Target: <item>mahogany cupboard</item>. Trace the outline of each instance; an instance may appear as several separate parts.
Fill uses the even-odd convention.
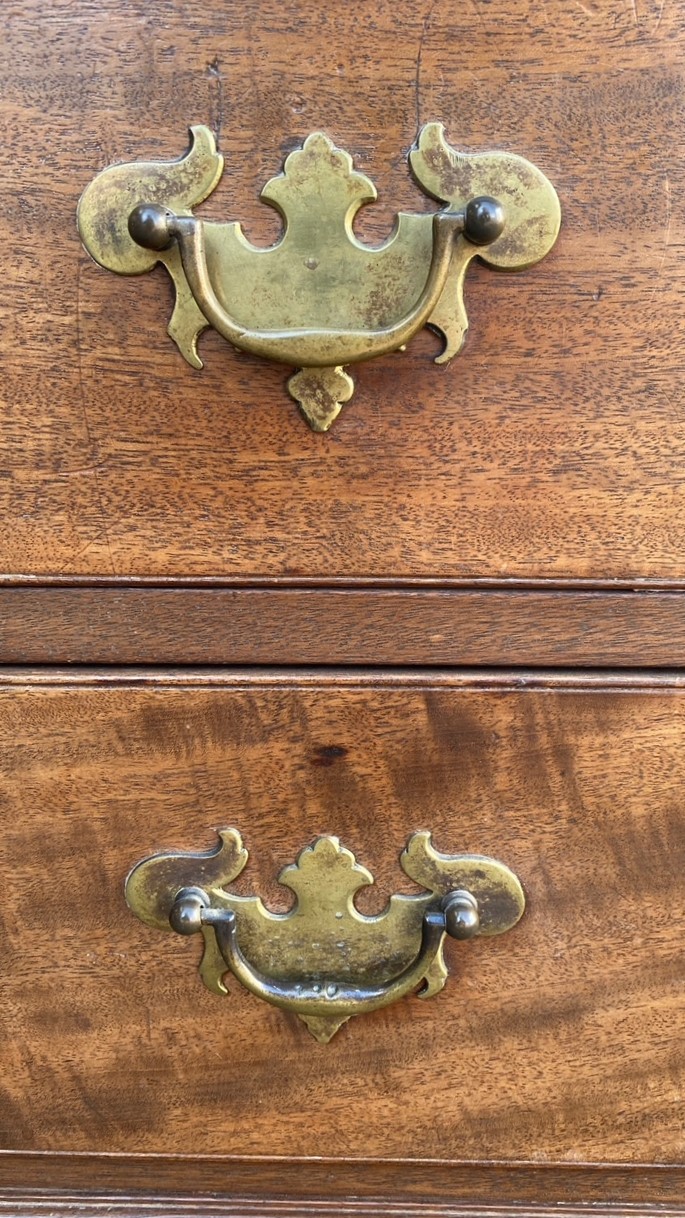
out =
[[[8,0],[2,11],[2,373],[0,379],[0,670],[2,953],[0,976],[0,1205],[8,1214],[372,1214],[685,1213],[685,545],[683,344],[684,8],[674,0],[506,0],[316,4]],[[313,131],[325,133],[377,187],[379,200],[359,211],[352,240],[379,246],[401,210],[428,251],[436,203],[407,165],[419,129],[441,121],[452,147],[525,156],[553,185],[561,202],[561,234],[542,260],[513,276],[473,260],[465,284],[470,330],[457,360],[435,366],[441,340],[432,330],[353,370],[354,389],[327,432],[308,427],[285,385],[295,369],[237,349],[211,328],[200,340],[202,371],[185,363],[165,332],[173,301],[164,271],[117,278],[87,256],[76,228],[77,200],[101,170],[117,162],[171,162],[185,153],[190,125],[214,135],[226,169],[197,215],[214,222],[240,218],[248,243],[277,243],[282,220],[258,193]],[[449,923],[456,871],[439,890],[426,833],[439,853],[494,858],[511,886],[464,896],[455,920],[484,934],[442,944],[426,972],[438,992],[422,1002],[416,978],[406,995],[332,1028],[262,1000],[228,975],[215,946],[261,895],[252,950],[269,986],[310,991],[333,976],[346,994],[348,940],[329,934],[328,917],[372,938],[362,971],[365,993],[413,966],[383,928],[387,899],[400,922],[418,909],[420,949]],[[162,867],[178,923],[201,915],[173,895],[207,879],[219,858],[230,874],[217,922],[185,942],[158,910]],[[314,930],[285,964],[272,947],[305,911]],[[131,869],[163,851],[167,859],[128,881],[129,905],[146,893],[148,925],[128,907],[123,886]],[[333,914],[338,864],[364,890]],[[310,198],[303,232],[323,223]]]

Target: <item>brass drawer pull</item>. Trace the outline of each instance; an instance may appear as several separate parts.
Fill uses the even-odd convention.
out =
[[[215,993],[228,993],[222,979],[228,969],[253,994],[276,1006],[297,1013],[317,1040],[326,1043],[348,1018],[386,1006],[421,986],[418,997],[430,997],[444,987],[447,972],[443,957],[445,935],[460,939],[500,934],[514,926],[524,912],[525,898],[518,878],[499,861],[476,855],[442,855],[435,850],[426,831],[413,834],[399,860],[404,873],[427,891],[420,895],[394,894],[382,914],[364,917],[354,906],[354,895],[361,887],[373,883],[373,877],[334,836],[320,837],[299,855],[298,862],[283,869],[278,880],[296,894],[295,906],[285,914],[270,913],[259,897],[244,897],[225,890],[244,868],[248,857],[237,829],[221,830],[219,848],[205,853],[163,853],[141,861],[133,869],[126,882],[126,902],[142,921],[155,928],[185,935],[203,933],[205,947],[199,971],[206,986]]]
[[[357,239],[351,225],[360,206],[377,198],[373,182],[353,169],[351,157],[318,131],[286,159],[283,174],[268,181],[260,196],[284,217],[284,234],[272,248],[256,248],[247,241],[238,222],[220,224],[194,218],[190,210],[214,190],[223,172],[223,159],[207,126],[192,127],[192,148],[179,162],[114,165],[100,173],[84,192],[78,208],[79,231],[85,247],[99,264],[120,274],[139,274],[162,262],[174,281],[177,298],[168,331],[191,366],[201,368],[196,339],[210,325],[237,348],[299,368],[287,385],[313,430],[326,431],[355,388],[343,367],[400,349],[427,323],[442,333],[446,346],[436,362],[446,362],[460,350],[468,324],[463,299],[463,281],[468,264],[476,254],[499,269],[520,269],[542,259],[555,242],[561,220],[558,198],[547,178],[527,160],[510,153],[462,154],[447,144],[441,123],[426,124],[409,158],[414,176],[425,193],[445,205],[434,213],[398,213],[395,230],[381,247],[368,246]]]

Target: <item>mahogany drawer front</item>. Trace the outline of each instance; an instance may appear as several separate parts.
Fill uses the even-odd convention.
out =
[[[684,1083],[682,911],[685,690],[678,678],[433,674],[370,676],[265,673],[17,674],[0,691],[3,917],[0,1149],[7,1151],[94,1152],[483,1161],[679,1163],[683,1158],[682,1093]],[[123,903],[123,880],[133,863],[161,848],[208,849],[225,826],[239,827],[251,856],[235,890],[260,893],[273,908],[284,908],[284,891],[274,879],[318,834],[335,834],[376,877],[377,888],[359,898],[360,909],[381,909],[390,892],[413,890],[397,866],[399,853],[414,830],[431,829],[438,850],[492,854],[517,872],[527,892],[527,911],[517,928],[498,938],[448,946],[448,986],[428,1002],[412,997],[348,1023],[328,1045],[318,1045],[296,1018],[261,1003],[235,982],[222,1000],[205,990],[197,976],[198,943],[151,931]]]
[[[681,580],[685,515],[680,487],[685,446],[682,364],[682,195],[683,9],[678,4],[499,0],[425,9],[402,2],[352,0],[333,15],[315,0],[285,6],[275,0],[225,0],[158,7],[120,0],[49,5],[22,0],[11,4],[0,56],[5,167],[0,183],[3,250],[3,400],[0,409],[0,571],[9,574],[135,577]],[[466,288],[471,328],[463,354],[448,368],[432,365],[438,343],[426,330],[405,351],[358,368],[356,394],[327,435],[311,434],[284,390],[288,371],[235,352],[212,332],[202,339],[203,372],[187,367],[165,334],[170,296],[161,273],[124,280],[100,270],[81,249],[75,225],[76,199],[97,171],[113,161],[181,155],[190,123],[208,123],[218,135],[228,172],[201,214],[243,220],[249,239],[266,245],[278,235],[278,217],[258,201],[258,190],[309,132],[320,127],[350,152],[379,188],[379,204],[365,209],[358,232],[377,243],[389,234],[395,212],[430,207],[411,180],[405,157],[421,123],[442,118],[453,143],[470,151],[498,147],[524,154],[550,176],[561,198],[564,225],[557,246],[543,262],[518,276],[497,275],[474,264]]]

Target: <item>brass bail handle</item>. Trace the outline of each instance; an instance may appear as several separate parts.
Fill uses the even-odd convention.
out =
[[[272,914],[257,896],[234,895],[228,887],[244,868],[248,857],[237,829],[221,830],[219,848],[198,854],[171,852],[144,859],[134,867],[126,882],[126,902],[142,921],[153,928],[186,936],[201,934],[205,944],[199,972],[206,986],[215,994],[227,994],[224,977],[229,972],[257,998],[300,1016],[316,1039],[326,1043],[347,1019],[382,1008],[416,991],[419,998],[429,998],[444,986],[448,973],[442,953],[446,937],[459,940],[498,935],[512,928],[524,913],[525,899],[519,879],[503,863],[483,855],[442,855],[433,846],[429,832],[413,833],[400,857],[401,870],[424,890],[418,895],[393,894],[384,912],[371,916],[361,915],[354,904],[355,893],[374,878],[334,836],[320,837],[302,851],[296,862],[282,870],[278,880],[295,894],[296,902],[288,914]]]
[[[304,1015],[346,1018],[381,1008],[399,999],[419,985],[447,934],[458,940],[470,939],[479,933],[478,902],[469,892],[459,890],[446,894],[437,907],[429,906],[423,913],[420,950],[415,960],[397,976],[386,982],[374,985],[351,984],[332,975],[311,982],[295,979],[281,983],[265,976],[253,968],[245,958],[238,943],[237,916],[233,910],[213,908],[208,895],[202,889],[190,888],[179,891],[168,918],[172,929],[182,935],[192,935],[209,926],[214,930],[221,955],[234,976],[252,993],[275,1006]]]
[[[401,348],[428,321],[444,289],[450,267],[455,240],[461,235],[474,246],[483,247],[495,241],[505,231],[504,209],[496,199],[484,196],[470,200],[463,211],[442,210],[434,214],[432,253],[425,285],[410,311],[391,325],[361,330],[311,326],[282,331],[249,329],[239,323],[221,303],[214,287],[208,261],[203,222],[193,217],[183,217],[155,203],[139,203],[128,216],[128,231],[133,240],[142,248],[158,252],[166,251],[177,241],[183,270],[195,301],[208,323],[229,342],[250,353],[284,363],[306,363],[310,368],[336,366],[368,360]]]
[[[443,335],[444,347],[436,362],[445,363],[460,351],[468,325],[462,293],[466,268],[476,254],[493,268],[514,270],[533,265],[552,248],[560,225],[559,201],[552,185],[538,168],[513,152],[461,153],[448,144],[440,122],[425,125],[408,157],[415,181],[440,208],[432,212],[398,213],[392,234],[378,247],[359,241],[352,226],[357,210],[377,198],[372,180],[354,169],[351,157],[321,132],[314,132],[285,161],[283,172],[264,185],[261,200],[278,210],[284,225],[282,236],[271,248],[253,247],[236,221],[221,223],[196,219],[191,210],[214,190],[223,172],[223,159],[207,126],[192,127],[190,151],[176,163],[143,162],[112,166],[102,171],[85,190],[78,207],[79,232],[86,249],[99,264],[120,274],[141,274],[162,262],[174,282],[177,301],[167,330],[190,365],[202,368],[196,344],[202,331],[211,326],[237,348],[299,369],[287,379],[289,390],[312,429],[326,432],[355,387],[344,367],[404,348],[413,335],[426,323]]]

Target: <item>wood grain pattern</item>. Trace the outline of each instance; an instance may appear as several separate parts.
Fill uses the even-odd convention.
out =
[[[245,664],[410,665],[633,666],[644,668],[685,664],[685,594],[400,590],[204,589],[0,588],[0,662],[8,664]]]
[[[587,681],[559,676],[530,689],[515,675],[488,688],[465,675],[331,679],[220,677],[113,676],[93,675],[92,682],[8,683],[0,693],[3,919],[0,983],[0,1144],[4,1149],[352,1157],[682,1164],[685,1057],[682,1041],[682,808],[685,702],[678,678]],[[412,830],[432,827],[438,847],[492,853],[518,872],[528,892],[528,913],[516,932],[451,951],[451,984],[431,1003],[412,999],[355,1022],[326,1047],[315,1045],[302,1026],[236,988],[224,1001],[205,992],[196,975],[197,945],[142,928],[123,906],[122,884],[129,866],[158,847],[201,848],[212,844],[216,825],[240,826],[252,857],[238,884],[283,908],[275,875],[317,833],[337,833],[378,878],[362,907],[379,909],[401,881],[396,855]]]
[[[683,380],[683,154],[683,9],[671,0],[618,0],[569,4],[562,0],[477,0],[468,5],[351,0],[339,10],[307,0],[293,7],[271,0],[205,0],[201,3],[7,0],[0,58],[4,172],[0,177],[0,229],[3,245],[0,570],[41,574],[465,577],[682,579],[685,546]],[[203,339],[204,372],[189,370],[164,334],[171,296],[161,273],[128,282],[101,271],[81,251],[73,221],[78,194],[99,169],[117,159],[179,155],[190,122],[208,122],[218,133],[229,173],[203,214],[242,217],[251,239],[273,240],[279,221],[257,201],[258,189],[302,136],[320,126],[351,151],[379,186],[380,202],[361,222],[360,231],[375,240],[388,233],[395,209],[427,205],[408,177],[405,158],[420,122],[444,118],[453,141],[470,149],[498,146],[524,153],[552,178],[562,199],[564,225],[558,247],[542,265],[513,278],[474,267],[467,291],[472,328],[464,355],[448,369],[431,366],[436,341],[425,333],[401,355],[361,368],[355,397],[329,436],[311,436],[284,393],[284,371],[237,354],[212,334]]]
[[[343,7],[272,0],[106,0],[6,0],[0,54],[0,234],[4,247],[0,403],[0,655],[0,681],[0,877],[0,1213],[23,1216],[287,1214],[482,1217],[682,1214],[685,1186],[682,916],[685,675],[684,585],[683,246],[685,10],[671,0],[421,0],[349,0]],[[311,435],[285,393],[286,370],[262,364],[206,335],[202,374],[183,364],[165,334],[171,295],[162,273],[127,281],[99,271],[80,248],[74,222],[78,194],[99,169],[115,160],[181,154],[190,122],[209,123],[227,160],[227,176],[202,214],[242,218],[251,240],[273,241],[279,220],[256,201],[259,188],[310,129],[324,128],[378,184],[379,204],[360,217],[359,234],[381,241],[398,209],[428,206],[407,173],[406,154],[421,122],[442,118],[455,145],[521,151],[551,176],[563,201],[564,229],[552,257],[519,277],[498,276],[474,265],[466,292],[472,328],[463,356],[448,369],[434,368],[435,337],[425,332],[402,354],[358,369],[356,395],[328,436]],[[123,906],[126,870],[158,846],[208,847],[218,825],[240,826],[252,856],[240,884],[283,907],[275,875],[318,832],[337,833],[378,878],[360,904],[370,911],[404,883],[396,858],[410,831],[432,827],[439,847],[493,853],[522,875],[530,905],[520,928],[498,941],[453,946],[449,987],[429,1004],[413,999],[355,1022],[324,1048],[300,1025],[235,987],[225,1002],[206,993],[196,976],[197,945],[147,931]],[[204,666],[55,670],[53,664]],[[22,581],[85,581],[79,587],[9,587]],[[382,672],[316,669],[330,664],[393,666]],[[308,667],[213,670],[220,663]]]
[[[335,1199],[313,1199],[298,1197],[249,1197],[185,1196],[151,1200],[148,1194],[66,1193],[0,1189],[0,1214],[20,1218],[97,1218],[145,1218],[162,1214],[167,1218],[253,1218],[293,1218],[296,1214],[308,1218],[448,1218],[552,1218],[560,1212],[558,1207],[543,1204],[509,1205],[500,1201],[486,1206],[463,1204],[458,1201],[362,1200],[355,1196]],[[640,1218],[683,1218],[685,1207],[664,1205],[661,1198],[640,1210]],[[629,1203],[625,1205],[592,1205],[592,1218],[635,1218],[635,1209]],[[563,1207],[563,1218],[581,1218],[589,1213],[587,1207],[581,1204]]]
[[[372,1202],[379,1213],[403,1207],[409,1211],[431,1198],[434,1206],[474,1207],[487,1218],[496,1203],[522,1215],[551,1206],[564,1216],[569,1206],[582,1205],[600,1213],[603,1205],[611,1206],[616,1218],[623,1218],[622,1206],[643,1208],[631,1210],[633,1218],[643,1218],[653,1204],[678,1210],[684,1195],[685,1168],[664,1165],[636,1166],[563,1164],[430,1162],[347,1158],[283,1159],[263,1157],[138,1155],[33,1153],[0,1151],[0,1199],[22,1193],[27,1202],[55,1189],[67,1196],[92,1197],[93,1182],[111,1204],[116,1194],[121,1203],[135,1189],[139,1205],[147,1193],[163,1210],[191,1197],[197,1206],[209,1196],[217,1205],[237,1197],[245,1204],[275,1205],[280,1199],[300,1214],[307,1206],[326,1201],[331,1209]]]

